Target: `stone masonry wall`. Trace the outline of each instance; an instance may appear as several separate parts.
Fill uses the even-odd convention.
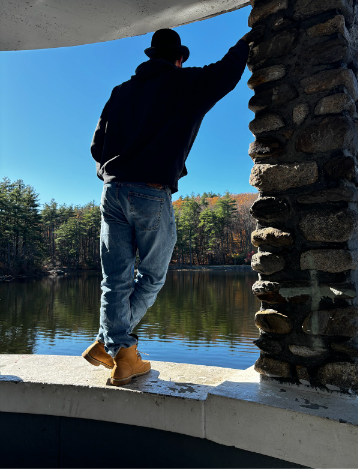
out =
[[[358,124],[357,106],[358,102],[358,0],[252,0],[253,6],[248,22],[257,38],[252,45],[248,66],[253,73],[247,85],[256,92],[248,106],[256,115],[249,128],[256,137],[248,152],[255,163],[249,182],[259,190],[259,197],[250,210],[257,221],[257,227],[252,236],[252,243],[259,248],[252,261],[252,266],[260,275],[252,291],[261,301],[261,309],[254,320],[260,329],[260,338],[255,342],[261,352],[254,369],[266,376],[346,392],[358,392],[358,274],[358,194],[357,190]]]

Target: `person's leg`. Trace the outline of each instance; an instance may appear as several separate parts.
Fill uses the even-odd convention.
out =
[[[153,305],[160,290],[164,285],[169,264],[177,238],[171,192],[169,188],[163,189],[141,186],[131,186],[121,183],[129,189],[123,192],[122,204],[127,204],[130,212],[130,220],[135,228],[136,244],[138,248],[140,261],[133,291],[130,296],[130,302],[131,312],[130,325],[131,331],[139,323],[149,307]]]
[[[104,185],[101,202],[101,224],[100,247],[102,271],[103,279],[101,283],[102,294],[101,296],[100,327],[97,340],[105,345],[105,351],[114,358],[120,347],[130,347],[136,343],[136,339],[129,335],[131,331],[131,311],[129,298],[134,286],[133,270],[136,252],[135,237],[135,230],[128,221],[118,200],[118,184],[114,182]]]

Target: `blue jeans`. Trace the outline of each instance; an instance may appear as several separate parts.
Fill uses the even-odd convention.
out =
[[[158,293],[165,283],[168,267],[177,238],[171,191],[168,185],[160,189],[143,183],[121,182],[104,183],[101,201],[101,224],[100,249],[102,270],[100,324],[97,340],[104,343],[106,352],[114,358],[121,347],[130,347],[136,343],[136,339],[129,335],[145,314],[148,308],[154,304]],[[134,267],[137,247],[140,259],[136,278],[134,278]]]

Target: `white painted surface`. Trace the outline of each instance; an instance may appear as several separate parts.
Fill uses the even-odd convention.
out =
[[[161,28],[174,27],[210,17],[240,8],[249,4],[249,0],[159,0],[153,1],[143,0],[30,0],[1,0],[0,31],[0,50],[13,50],[36,49],[71,46],[112,40],[127,37],[141,35]]]
[[[260,376],[251,367],[247,370],[235,370],[224,368],[160,362],[152,362],[152,372],[123,387],[113,387],[106,384],[111,371],[101,367],[93,367],[80,357],[25,355],[0,355],[0,411],[51,415],[108,421],[165,430],[207,439],[225,445],[232,446],[315,468],[358,468],[358,397],[314,390],[303,386],[284,385],[268,380],[260,381]]]

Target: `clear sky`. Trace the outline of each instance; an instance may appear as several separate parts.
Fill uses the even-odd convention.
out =
[[[13,180],[22,179],[39,193],[41,203],[49,202],[53,198],[59,203],[82,205],[93,200],[99,204],[103,182],[98,179],[95,172],[95,163],[90,154],[90,144],[99,117],[113,87],[130,78],[138,65],[148,59],[143,50],[150,46],[152,32],[146,35],[101,43],[65,48],[9,52],[0,52],[0,98],[1,102],[0,129],[0,179],[6,176]],[[173,201],[182,196],[212,191],[223,193],[257,192],[248,182],[253,163],[248,154],[248,146],[255,139],[247,127],[254,116],[248,109],[248,102],[252,94],[246,83],[251,75],[247,67],[240,83],[206,115],[186,163],[189,175],[179,180],[179,191],[173,195]],[[175,28],[180,35],[183,44],[190,48],[190,56],[183,66],[201,66],[220,60],[230,48],[248,31],[247,20],[251,9],[248,7],[207,20]]]

